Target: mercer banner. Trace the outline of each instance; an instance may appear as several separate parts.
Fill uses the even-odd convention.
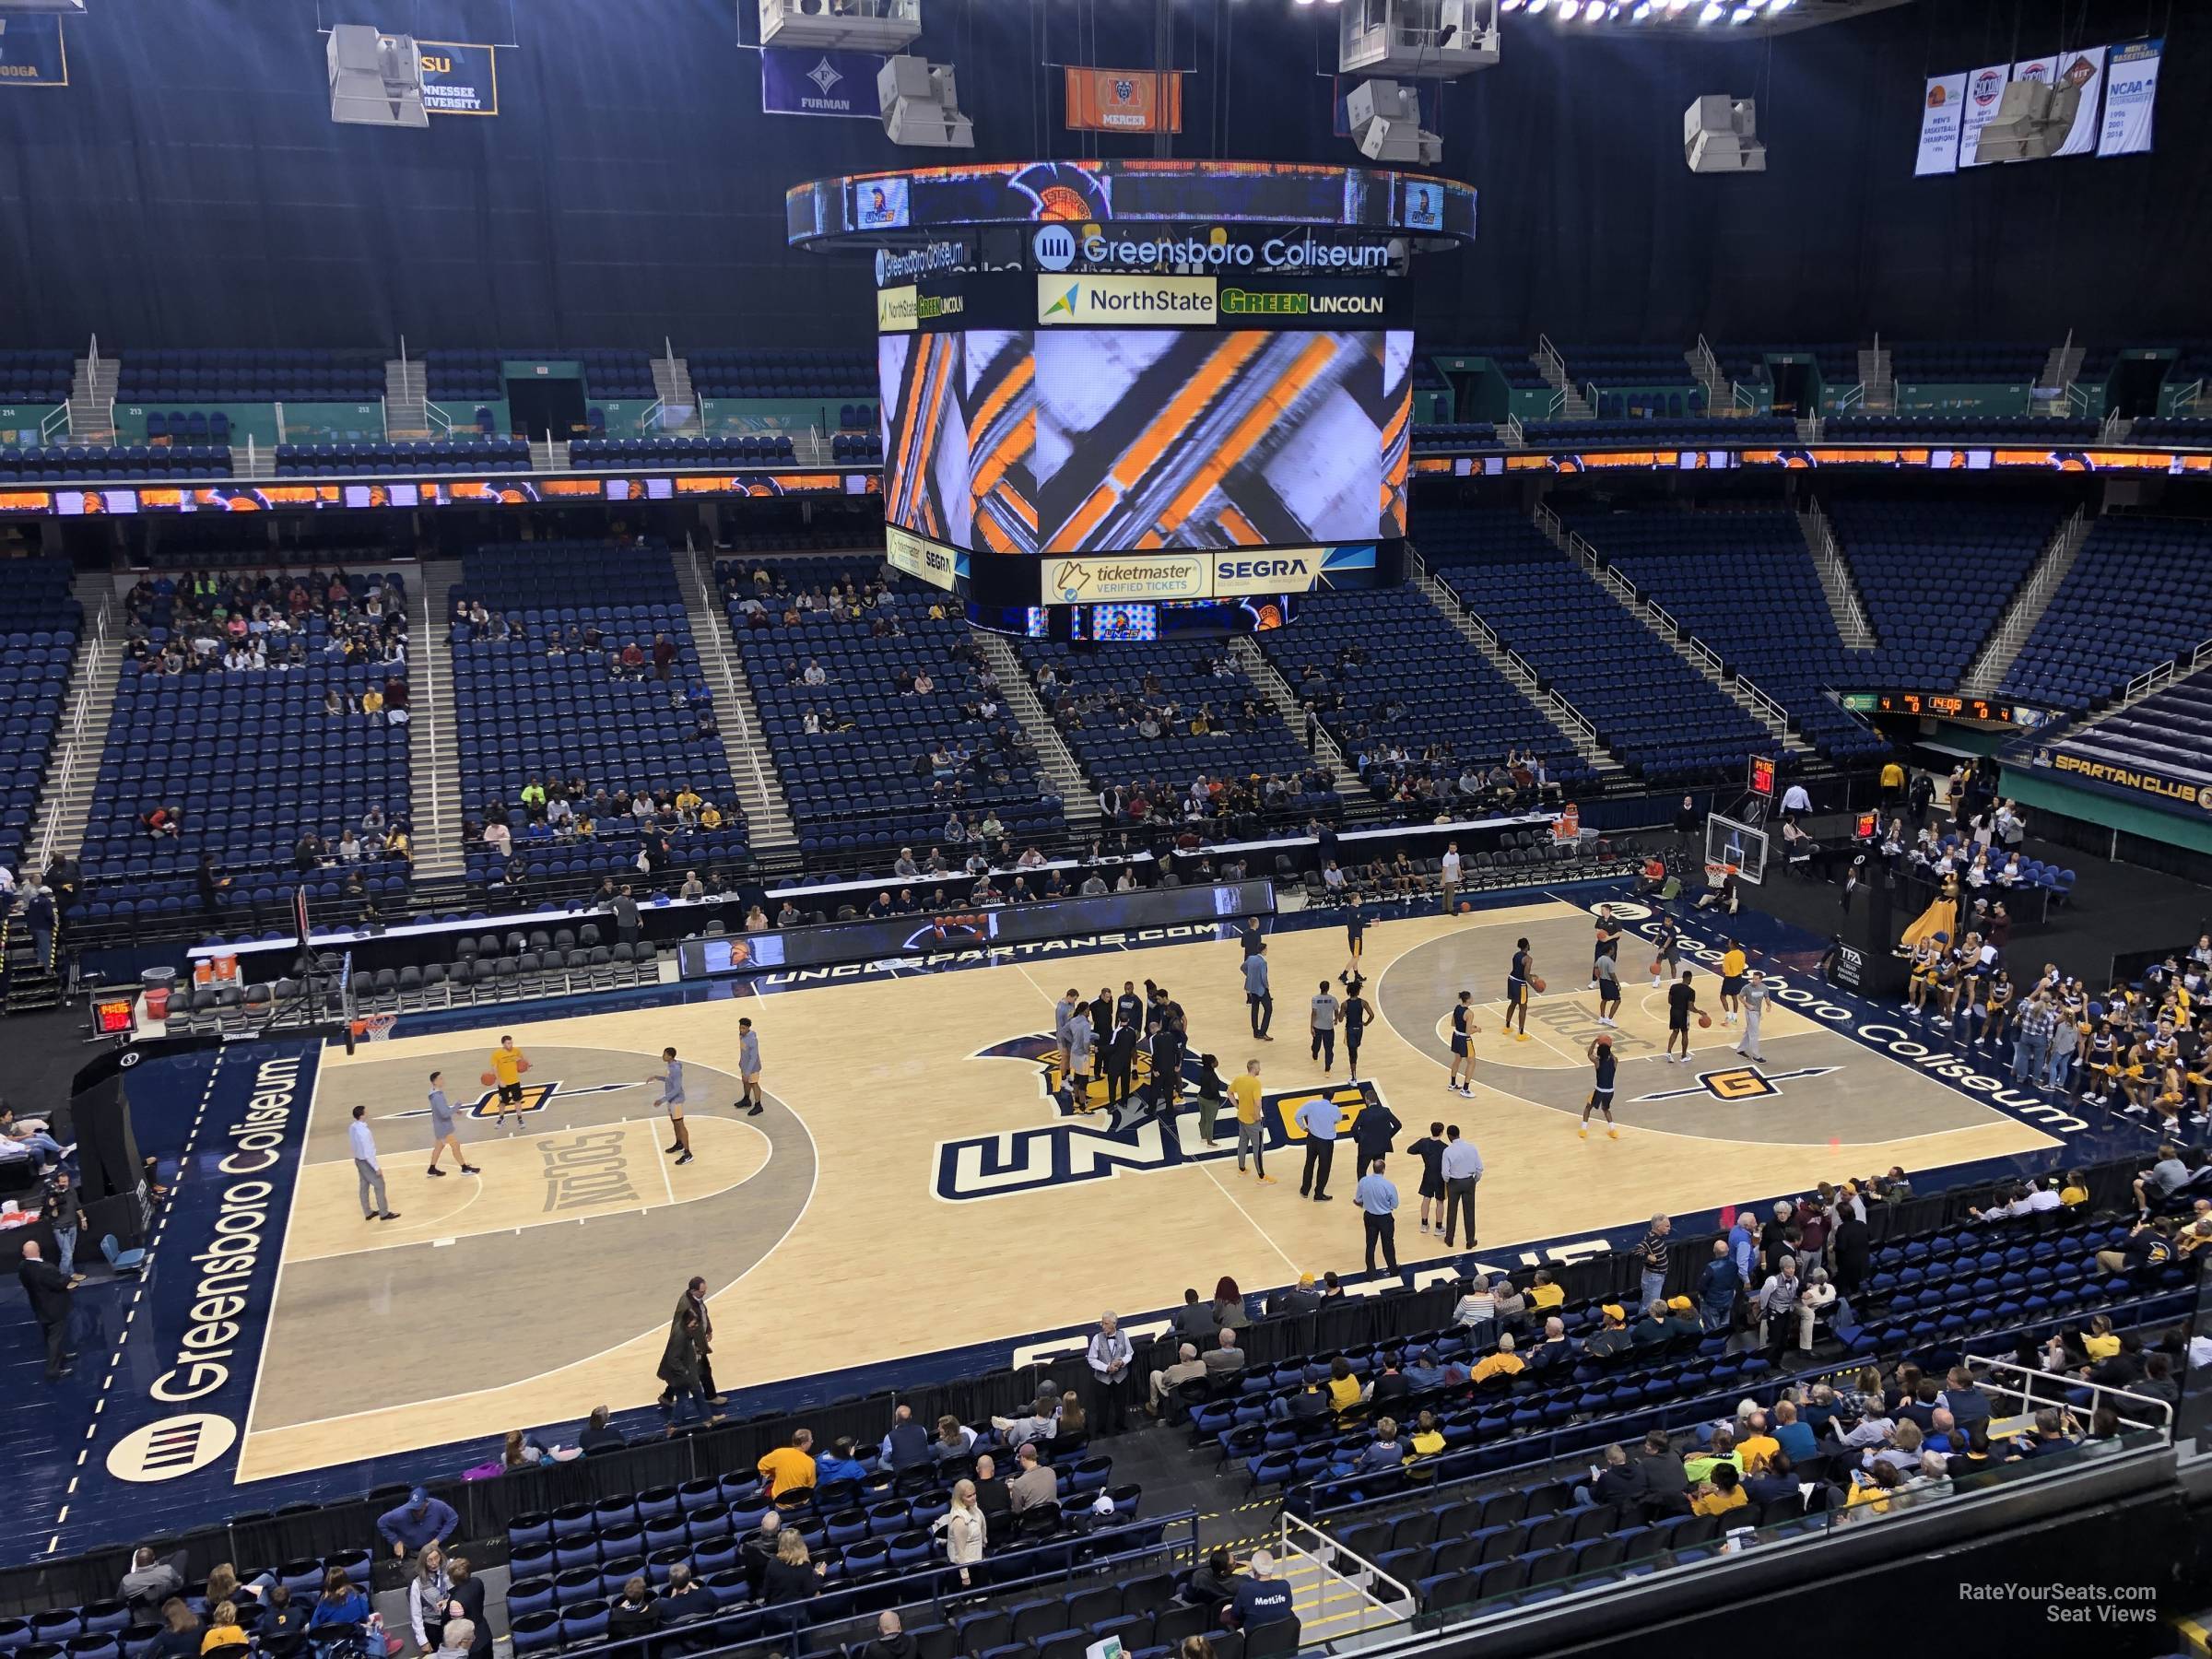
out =
[[[1065,71],[1067,129],[1074,131],[1150,132],[1180,133],[1182,129],[1181,73],[1094,68],[1068,65]]]

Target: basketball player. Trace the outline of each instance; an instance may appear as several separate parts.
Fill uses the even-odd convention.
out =
[[[1739,994],[1739,1004],[1743,1018],[1743,1040],[1735,1051],[1738,1054],[1756,1063],[1763,1063],[1761,1025],[1770,993],[1761,971],[1751,971]]]
[[[1601,906],[1596,921],[1592,978],[1587,989],[1599,989],[1604,977],[1600,971],[1600,964],[1610,959],[1617,965],[1620,927],[1613,919],[1609,906]]]
[[[1689,1034],[1690,1018],[1697,1010],[1697,997],[1692,982],[1692,970],[1683,968],[1676,982],[1667,988],[1669,1022],[1665,1058],[1670,1063],[1688,1063],[1691,1058]],[[1676,1054],[1678,1039],[1680,1053]]]
[[[1054,1034],[1061,1074],[1064,1079],[1070,1075],[1070,1051],[1068,1038],[1069,1023],[1084,1006],[1077,991],[1071,986],[1054,1007]]]
[[[1366,920],[1360,897],[1355,893],[1350,901],[1350,909],[1347,919],[1347,963],[1340,978],[1347,985],[1359,977],[1359,969],[1362,958]]]
[[[1589,1044],[1586,1053],[1594,1069],[1594,1088],[1583,1111],[1578,1131],[1578,1138],[1587,1139],[1589,1121],[1593,1112],[1603,1112],[1609,1139],[1619,1139],[1612,1113],[1617,1063],[1610,1036],[1600,1034]]]
[[[1356,1081],[1359,1050],[1363,1040],[1365,1024],[1373,1016],[1373,1010],[1361,994],[1365,981],[1356,974],[1348,981],[1340,1009],[1347,1064],[1347,1080]]]
[[[739,1021],[741,1090],[739,1103],[749,1116],[759,1116],[764,1109],[760,1082],[761,1061],[758,1035],[749,1018],[741,1018]]]
[[[1474,1063],[1470,1038],[1481,1029],[1472,1022],[1472,992],[1462,990],[1451,1013],[1453,1062],[1447,1086],[1452,1091],[1470,1097]]]
[[[1737,1020],[1746,971],[1747,954],[1735,939],[1724,939],[1724,950],[1721,970],[1720,1001],[1724,1025],[1735,1025]]]
[[[506,1126],[509,1111],[512,1108],[518,1120],[522,1114],[523,1093],[521,1077],[529,1065],[527,1059],[515,1045],[512,1035],[503,1035],[489,1059],[497,1088],[498,1110],[494,1126]]]
[[[683,1069],[675,1048],[666,1046],[662,1052],[665,1071],[658,1079],[662,1091],[654,1105],[666,1108],[673,1124],[674,1143],[664,1150],[668,1154],[680,1154],[675,1160],[678,1167],[692,1161],[693,1158],[684,1110],[686,1098]]]
[[[1506,1004],[1503,1030],[1513,1033],[1515,1041],[1527,1041],[1525,1025],[1529,997],[1529,979],[1534,971],[1533,955],[1527,937],[1518,938],[1506,980]],[[1517,1013],[1520,1027],[1515,1030],[1514,1021]]]
[[[1455,840],[1448,842],[1441,862],[1440,874],[1440,887],[1443,914],[1454,914],[1456,891],[1462,879],[1463,865]]]
[[[441,1071],[433,1071],[429,1077],[429,1088],[428,1099],[433,1135],[433,1143],[428,1172],[431,1176],[441,1177],[447,1172],[438,1165],[443,1151],[450,1147],[462,1171],[468,1174],[481,1173],[477,1168],[467,1163],[458,1137],[455,1115],[442,1087]]]
[[[1322,1064],[1324,1077],[1333,1071],[1339,1005],[1325,980],[1318,982],[1317,993],[1310,1004],[1311,1053],[1312,1059]]]
[[[1671,916],[1663,916],[1654,941],[1654,956],[1652,970],[1651,987],[1656,989],[1679,970],[1680,935],[1679,927]]]
[[[1617,963],[1613,956],[1602,954],[1595,959],[1594,965],[1594,983],[1598,993],[1598,1024],[1606,1027],[1616,1026],[1621,994]]]
[[[1072,1109],[1079,1113],[1094,1111],[1088,1095],[1095,1040],[1095,1034],[1087,1008],[1071,990],[1069,995],[1076,1008],[1067,1021],[1063,1040],[1066,1061],[1065,1082]]]

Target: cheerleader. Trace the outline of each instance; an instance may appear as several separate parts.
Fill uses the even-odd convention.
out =
[[[2150,1099],[2157,1081],[2157,1069],[2147,1042],[2139,1036],[2125,1048],[2117,1067],[2115,1078],[2119,1091],[2124,1098],[2120,1110],[2130,1114],[2147,1114],[2150,1110]]]
[[[1982,1000],[1979,1025],[1971,1041],[1978,1048],[1985,1040],[1994,1052],[2001,1053],[2007,1025],[2014,1008],[2015,990],[2006,970],[1999,966],[1989,979]]]
[[[1926,1017],[1927,1004],[1935,987],[1944,935],[1938,934],[1930,938],[1920,941],[1913,946],[1911,962],[1907,1008]]]
[[[2077,1082],[2078,1099],[2091,1105],[2103,1106],[2108,1104],[2108,1091],[2116,1088],[2119,1054],[2117,1041],[2109,1024],[2100,1018],[2089,1031],[2082,1054]]]

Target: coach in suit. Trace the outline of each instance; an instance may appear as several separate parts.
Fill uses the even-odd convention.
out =
[[[73,1298],[68,1280],[56,1267],[43,1260],[41,1245],[35,1241],[25,1241],[18,1276],[43,1336],[46,1359],[45,1374],[48,1381],[56,1381],[63,1375],[68,1357],[65,1348]]]
[[[1108,1106],[1117,1106],[1131,1097],[1134,1062],[1137,1048],[1138,1035],[1134,1024],[1124,1020],[1114,1025],[1104,1045],[1104,1067],[1108,1089]]]

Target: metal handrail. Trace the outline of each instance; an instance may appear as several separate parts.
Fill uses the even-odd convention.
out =
[[[42,871],[53,860],[65,800],[83,755],[87,717],[100,675],[107,671],[105,660],[113,599],[112,589],[102,595],[90,641],[78,669],[83,678],[65,749],[49,784],[53,805],[41,840],[38,865]]]
[[[410,739],[415,721],[424,722],[426,743],[429,752],[429,821],[433,830],[432,845],[444,847],[447,827],[444,820],[440,777],[441,730],[436,716],[436,659],[440,643],[432,636],[434,619],[429,608],[429,582],[423,578],[428,567],[418,567],[416,585],[422,610],[418,652],[423,683],[419,704],[410,698]],[[409,669],[411,675],[416,664],[410,659]]]
[[[1320,1577],[1336,1579],[1365,1602],[1356,1633],[1362,1633],[1407,1622],[1419,1604],[1412,1588],[1370,1559],[1357,1554],[1305,1520],[1286,1511],[1280,1514],[1276,1536],[1277,1565],[1287,1559],[1302,1559],[1311,1563]],[[1374,1588],[1386,1586],[1394,1594],[1388,1601],[1374,1593]],[[1383,1617],[1381,1626],[1369,1620],[1370,1610]],[[1348,1572],[1338,1563],[1357,1563],[1356,1571]],[[1311,1544],[1300,1535],[1311,1535]]]
[[[2159,1418],[2147,1421],[2124,1415],[2119,1406],[2114,1406],[2115,1416],[2124,1426],[2164,1433],[2171,1441],[2176,1410],[2172,1403],[2081,1377],[2060,1378],[2065,1390],[2087,1390],[2098,1395],[2126,1402],[2128,1408],[2156,1408]],[[1995,1359],[1969,1353],[1962,1359],[1969,1371],[2007,1372],[2031,1380],[2053,1380],[2053,1373],[2027,1368],[2009,1360]],[[2033,1409],[2040,1397],[2031,1385],[2004,1391],[2021,1397],[2027,1409]]]
[[[740,737],[744,744],[748,768],[753,777],[764,816],[771,807],[771,796],[759,760],[759,748],[745,707],[745,700],[739,696],[729,656],[724,641],[727,623],[721,623],[719,595],[689,533],[686,535],[686,547],[693,576],[709,624],[710,640]]]
[[[2212,656],[2212,638],[2197,644],[2185,659],[2179,654],[2135,677],[2124,686],[2121,701],[2123,706],[2175,679],[2193,674]]]

